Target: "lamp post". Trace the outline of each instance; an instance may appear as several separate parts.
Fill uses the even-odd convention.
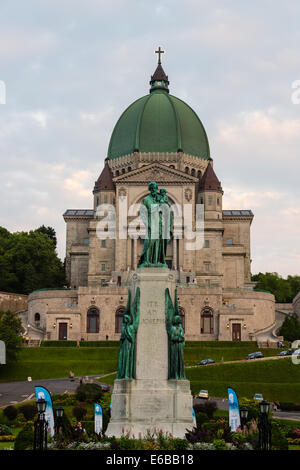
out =
[[[262,400],[259,405],[260,409],[260,415],[258,424],[259,432],[259,442],[260,450],[270,450],[271,448],[271,425],[268,419],[268,417],[270,405],[267,401],[263,400]]]
[[[248,408],[244,406],[240,408],[240,414],[242,429],[243,429],[247,422],[248,414]]]
[[[63,428],[62,420],[64,413],[64,408],[60,406],[61,407],[59,407],[55,409],[56,421],[56,427],[55,431],[57,435],[58,435]]]
[[[47,448],[47,431],[48,423],[45,419],[46,402],[43,398],[39,398],[41,399],[37,400],[37,405],[38,417],[35,423],[34,424],[34,450],[46,450]]]

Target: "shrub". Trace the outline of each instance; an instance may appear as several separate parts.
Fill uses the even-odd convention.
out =
[[[17,408],[11,405],[8,405],[3,411],[4,416],[10,421],[11,421],[15,420],[18,414],[18,412]]]
[[[12,435],[13,433],[12,429],[8,426],[4,424],[0,424],[0,436],[3,436]]]
[[[214,448],[217,450],[227,450],[226,443],[224,439],[215,439],[213,442]]]
[[[94,421],[81,421],[82,425],[82,426],[86,431],[88,435],[92,435],[95,434],[94,429],[95,429],[94,425]]]
[[[189,443],[186,439],[174,438],[172,441],[172,446],[174,450],[186,450],[188,447]]]
[[[202,424],[209,421],[207,414],[201,411],[200,411],[196,414],[196,418],[197,426],[200,427],[202,426]]]
[[[82,384],[78,386],[75,393],[76,393],[76,399],[80,402],[86,401],[86,402],[90,403],[94,403],[100,401],[103,395],[103,393],[102,389],[99,385],[90,383],[86,384]]]
[[[212,419],[215,411],[217,410],[217,403],[214,401],[206,401],[205,403],[197,404],[194,405],[194,409],[196,414],[200,412],[206,413],[205,414],[209,417],[207,418]]]
[[[52,399],[54,406],[54,407],[59,406],[73,406],[77,404],[77,400],[74,394],[71,394],[66,393],[62,394],[54,394],[52,395]]]
[[[14,446],[14,450],[29,450],[33,449],[34,433],[32,423],[27,423],[24,428],[20,431],[16,438]]]
[[[253,399],[245,398],[241,398],[239,401],[240,408],[241,407],[247,407],[248,411],[248,421],[252,421],[252,419],[258,420],[257,419],[260,415],[260,411],[259,402]]]
[[[36,406],[35,405],[28,404],[21,406],[19,409],[20,412],[23,413],[24,417],[25,417],[26,421],[33,421],[35,416],[37,412]]]
[[[288,450],[288,441],[284,433],[280,428],[280,427],[277,423],[273,421],[271,424],[272,426],[272,438],[271,436],[272,444],[272,449],[277,450]]]
[[[85,408],[79,407],[74,407],[73,410],[73,416],[79,421],[81,421],[86,414],[87,414],[87,410]]]

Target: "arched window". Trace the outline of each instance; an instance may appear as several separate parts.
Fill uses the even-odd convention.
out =
[[[34,320],[35,322],[39,322],[40,320],[40,314],[39,313],[35,313]]]
[[[213,312],[211,308],[207,307],[208,308],[204,308],[201,313],[201,333],[204,334],[209,334],[213,333]]]
[[[128,170],[129,173],[132,169],[129,165]]]
[[[179,307],[179,312],[182,323],[182,327],[184,332],[185,332],[185,312],[183,308],[181,307]]]
[[[192,169],[191,172],[191,176],[195,176],[195,169]]]
[[[189,169],[187,166],[185,169],[185,173],[188,174],[189,174]]]
[[[115,319],[115,333],[121,333],[122,330],[123,318],[125,312],[125,308],[124,307],[120,307],[116,310]]]
[[[116,176],[119,176],[119,170],[116,170]]]
[[[40,315],[39,313],[35,313],[34,318],[35,325],[38,327],[40,326]]]
[[[202,174],[200,170],[198,170],[197,175],[198,179],[201,179]]]
[[[175,169],[175,166],[174,165],[170,165],[170,168]]]
[[[100,313],[98,308],[96,307],[92,307],[88,310],[87,315],[87,333],[99,333],[100,317]]]
[[[122,174],[125,174],[125,168],[122,168]]]

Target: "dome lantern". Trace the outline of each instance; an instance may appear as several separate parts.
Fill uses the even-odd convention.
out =
[[[150,83],[151,87],[150,89],[150,93],[158,89],[163,90],[164,90],[169,93],[168,85],[169,85],[168,77],[165,73],[161,65],[161,54],[166,52],[162,50],[160,46],[159,45],[158,49],[154,52],[158,54],[158,65],[154,73],[151,77]]]

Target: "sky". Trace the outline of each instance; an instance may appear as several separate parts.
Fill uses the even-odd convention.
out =
[[[100,0],[2,0],[0,6],[0,97],[3,102],[3,83],[6,89],[6,104],[0,104],[0,225],[11,231],[27,231],[43,225],[54,227],[57,233],[59,257],[65,256],[65,224],[62,215],[67,208],[93,208],[93,185],[101,172],[114,126],[121,113],[136,99],[148,93],[150,75],[155,71],[157,60],[153,50],[159,45],[164,46],[163,67],[170,79],[170,92],[188,103],[198,114],[207,132],[215,171],[224,189],[223,209],[252,209],[254,216],[251,230],[252,272],[277,272],[283,276],[300,274],[300,105],[296,96],[300,78],[300,2],[296,0],[160,0],[113,0],[109,2]]]

